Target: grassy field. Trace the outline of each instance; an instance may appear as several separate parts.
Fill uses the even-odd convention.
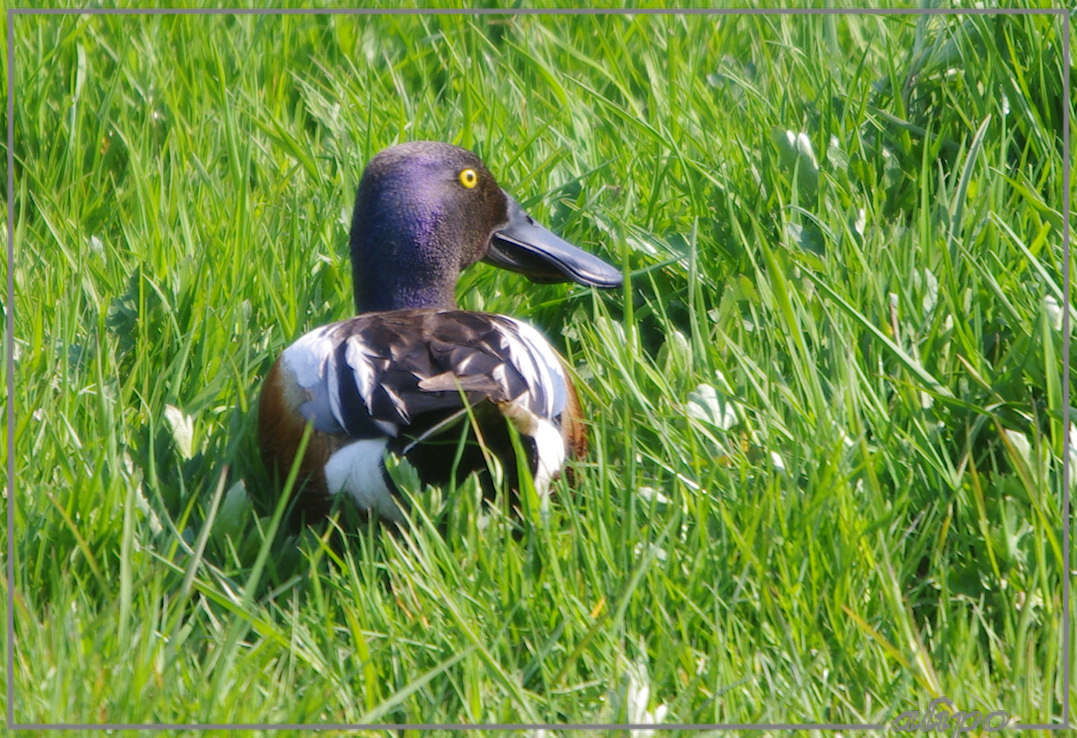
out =
[[[93,723],[887,723],[944,695],[961,711],[1004,711],[1011,723],[1060,722],[1063,708],[1062,532],[1063,377],[1063,18],[1044,16],[81,16],[17,16],[15,24],[14,320],[14,528],[2,534],[14,547],[14,708],[17,721]],[[545,515],[482,508],[478,488],[413,490],[415,525],[395,537],[342,511],[335,527],[289,532],[252,442],[258,389],[276,353],[307,329],[353,313],[346,229],[362,164],[384,145],[423,137],[472,147],[528,210],[563,236],[625,268],[623,292],[539,284],[481,265],[467,272],[458,289],[462,306],[525,317],[543,330],[577,368],[593,450]]]

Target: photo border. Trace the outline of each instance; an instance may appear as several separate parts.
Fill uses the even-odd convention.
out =
[[[7,12],[7,277],[5,337],[7,360],[7,494],[6,723],[9,730],[70,730],[74,729],[162,731],[169,730],[524,730],[552,729],[569,730],[834,730],[859,731],[888,729],[892,723],[860,724],[799,723],[637,724],[614,723],[602,724],[425,724],[385,723],[371,724],[321,723],[261,724],[197,723],[156,724],[148,723],[20,723],[15,720],[14,667],[15,636],[14,631],[14,430],[14,150],[15,79],[14,24],[16,15],[511,15],[1050,15],[1058,17],[1062,25],[1063,97],[1062,101],[1063,185],[1062,271],[1063,281],[1062,332],[1063,336],[1062,403],[1063,450],[1062,459],[1062,600],[1062,722],[1057,724],[1017,723],[1005,726],[1021,730],[1064,730],[1070,728],[1070,577],[1071,479],[1070,446],[1077,438],[1070,438],[1070,332],[1071,328],[1070,257],[1070,100],[1070,13],[1063,8],[929,8],[867,9],[808,8],[744,9],[722,8],[669,9],[533,8],[512,9],[480,8],[475,9],[421,8],[380,9],[166,8],[144,9],[113,8],[57,9],[9,8]]]

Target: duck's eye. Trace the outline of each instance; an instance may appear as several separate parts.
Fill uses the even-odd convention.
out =
[[[476,187],[478,180],[478,176],[475,170],[470,168],[465,168],[459,174],[459,181],[464,187],[470,189]]]

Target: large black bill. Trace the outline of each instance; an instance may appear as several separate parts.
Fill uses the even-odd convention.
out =
[[[622,272],[595,256],[574,246],[534,221],[507,192],[509,222],[504,228],[494,233],[488,250],[483,260],[499,267],[524,274],[535,282],[558,282],[569,281],[606,288],[619,287],[623,282]]]

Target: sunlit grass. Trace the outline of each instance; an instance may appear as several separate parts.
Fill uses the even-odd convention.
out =
[[[16,19],[15,324],[15,717],[26,722],[588,723],[659,719],[680,723],[884,723],[943,694],[962,710],[1005,710],[1015,721],[1059,722],[1062,702],[1062,383],[1062,270],[1061,28],[1057,17],[636,16],[21,16]],[[352,314],[346,231],[361,166],[382,146],[420,137],[471,146],[529,211],[570,240],[626,268],[623,292],[541,285],[480,265],[461,279],[461,305],[526,317],[553,339],[575,367],[591,426],[591,452],[543,515],[485,508],[474,483],[453,492],[412,489],[415,526],[393,535],[343,510],[330,526],[275,534],[282,510],[252,442],[257,391],[275,355],[306,329]]]

